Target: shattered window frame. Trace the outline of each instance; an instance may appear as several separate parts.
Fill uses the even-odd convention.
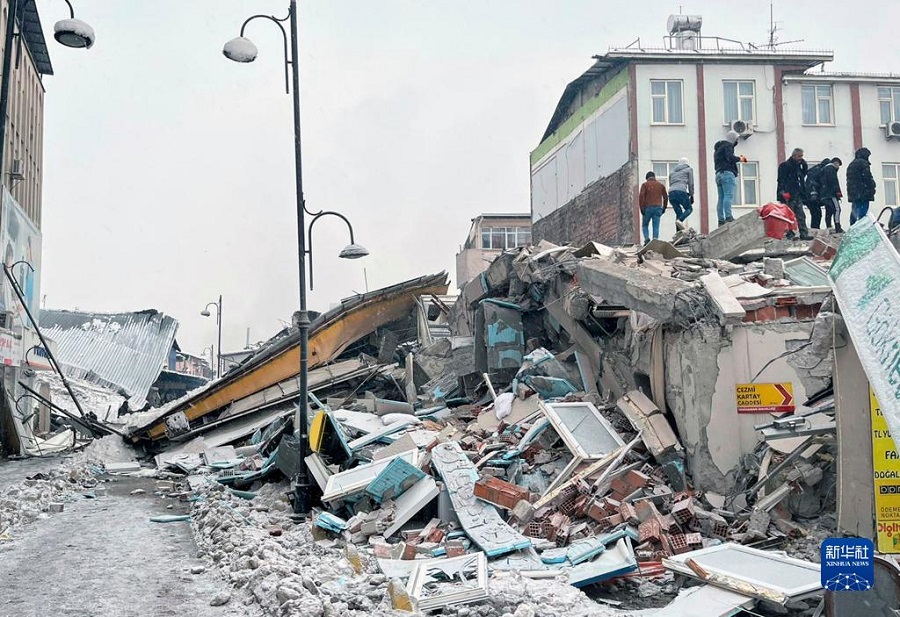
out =
[[[882,164],[882,177],[884,192],[886,206],[900,206],[900,184],[897,183],[900,178],[900,163],[895,163],[887,162]]]
[[[801,110],[803,126],[826,126],[831,127],[835,126],[834,114],[833,89],[832,84],[803,84],[801,88]],[[823,121],[822,104],[826,104],[828,118]]]
[[[650,79],[651,105],[651,125],[684,125],[684,109],[683,80],[661,79]],[[656,103],[662,103],[659,108]],[[660,116],[656,112],[661,112]]]

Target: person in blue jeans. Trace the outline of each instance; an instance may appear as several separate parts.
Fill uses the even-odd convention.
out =
[[[668,197],[676,216],[675,226],[678,231],[686,228],[685,222],[692,212],[692,205],[694,201],[694,174],[687,158],[682,158],[669,175],[669,186]]]
[[[645,176],[646,181],[641,185],[639,193],[639,205],[642,221],[642,230],[645,244],[650,241],[650,227],[652,224],[652,239],[658,239],[660,220],[668,204],[668,196],[665,186],[656,179],[654,172],[650,171]]]
[[[866,217],[870,202],[874,200],[876,189],[876,184],[870,169],[869,158],[871,154],[870,150],[863,147],[856,151],[854,160],[849,164],[846,173],[847,198],[851,203],[850,225],[852,226],[858,220]]]
[[[718,141],[714,146],[714,162],[715,176],[718,196],[717,207],[717,217],[719,227],[734,220],[732,210],[736,180],[738,173],[737,162],[746,162],[746,157],[734,155],[734,148],[739,139],[739,134],[731,129],[726,135],[725,140]]]

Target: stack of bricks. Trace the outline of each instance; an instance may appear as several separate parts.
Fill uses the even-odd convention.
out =
[[[500,506],[509,510],[513,509],[520,500],[528,500],[529,493],[526,488],[501,480],[495,477],[483,477],[474,484],[474,493],[476,497],[495,505]]]

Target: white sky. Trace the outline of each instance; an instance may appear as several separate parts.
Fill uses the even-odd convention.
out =
[[[242,349],[249,326],[251,342],[271,336],[298,306],[298,296],[291,99],[283,90],[282,39],[275,25],[258,19],[246,31],[261,50],[257,62],[240,66],[221,56],[223,43],[238,34],[242,20],[256,12],[286,16],[286,0],[73,0],[77,16],[95,27],[98,42],[89,51],[64,48],[52,39],[53,22],[69,15],[63,1],[38,0],[55,74],[46,78],[42,291],[50,308],[111,311],[157,308],[180,320],[178,339],[185,350],[196,353],[216,339],[215,321],[198,315],[206,303],[224,295],[224,350]],[[310,309],[324,310],[341,298],[365,290],[364,267],[370,290],[443,269],[455,277],[454,256],[479,212],[529,212],[529,152],[538,144],[564,86],[592,64],[591,56],[636,40],[661,44],[668,14],[679,10],[704,16],[703,34],[759,42],[766,40],[770,12],[767,0],[671,2],[477,0],[311,0],[300,5],[301,87],[305,194],[310,210],[337,210],[352,220],[358,242],[370,249],[370,257],[356,261],[338,260],[337,253],[348,241],[346,229],[336,217],[323,218],[315,227],[316,288],[310,295]],[[863,6],[828,0],[775,2],[781,41],[805,39],[794,47],[834,50],[836,60],[827,70],[900,73],[900,56],[891,19],[897,2],[869,0]]]

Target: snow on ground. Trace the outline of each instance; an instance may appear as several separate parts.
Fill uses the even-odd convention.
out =
[[[392,609],[387,596],[387,578],[378,571],[373,561],[365,564],[365,571],[357,576],[340,549],[324,548],[314,543],[308,524],[294,524],[290,518],[291,508],[285,496],[288,484],[266,484],[251,502],[234,496],[223,485],[210,484],[202,494],[203,498],[194,504],[193,523],[197,544],[233,586],[246,591],[267,614],[312,617],[381,617],[409,615]],[[559,580],[529,580],[512,573],[498,573],[489,580],[490,598],[483,603],[445,608],[443,614],[461,617],[533,617],[537,616],[604,617],[648,615],[653,611],[620,611],[597,604],[578,590]],[[284,532],[277,536],[270,533],[271,529]]]

